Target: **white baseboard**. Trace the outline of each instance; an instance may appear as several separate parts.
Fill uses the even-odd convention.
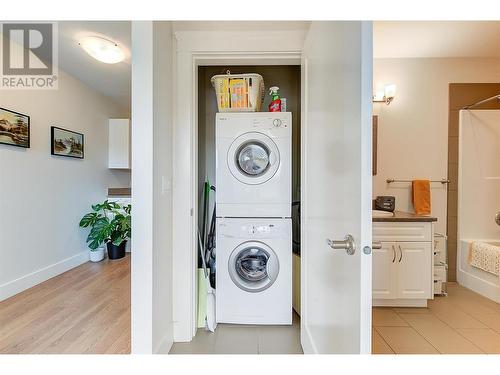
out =
[[[88,251],[83,251],[73,256],[58,262],[16,279],[0,285],[0,302],[31,287],[69,270],[82,264],[89,260],[89,255]]]
[[[373,307],[427,307],[427,299],[373,299],[372,304]]]
[[[495,284],[490,282],[484,278],[484,279],[465,271],[461,269],[457,269],[457,280],[459,284],[481,295],[498,303],[500,303],[500,284]],[[485,278],[487,276],[491,277],[492,276],[484,271],[478,269],[476,272],[484,273]]]
[[[164,337],[154,349],[153,353],[156,354],[168,354],[173,344],[171,334],[169,334]]]
[[[303,353],[306,354],[318,354],[318,352],[316,346],[315,346],[308,328],[302,321],[301,324],[301,345],[303,349]]]

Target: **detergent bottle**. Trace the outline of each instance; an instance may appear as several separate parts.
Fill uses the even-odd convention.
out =
[[[278,93],[279,87],[274,86],[270,88],[270,94],[272,97],[271,102],[269,105],[269,112],[281,112],[281,100]]]

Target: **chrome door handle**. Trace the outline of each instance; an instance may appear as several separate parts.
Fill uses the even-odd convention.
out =
[[[396,252],[395,247],[394,245],[390,246],[392,247],[393,253],[393,258],[392,263],[394,263],[396,258]]]
[[[376,250],[382,249],[382,242],[378,241],[374,241],[373,243],[372,241],[372,249],[378,249]]]
[[[339,249],[343,250],[345,249],[348,255],[352,255],[355,253],[356,247],[354,240],[354,238],[349,234],[345,236],[344,240],[338,241],[340,240],[335,240],[327,239],[327,243],[331,248],[335,250]]]
[[[403,254],[402,253],[402,249],[400,245],[398,245],[398,246],[400,253],[400,257],[398,261],[398,263],[400,263],[402,259]]]

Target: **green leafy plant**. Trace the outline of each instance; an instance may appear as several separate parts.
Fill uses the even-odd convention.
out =
[[[110,242],[117,246],[121,244],[122,242],[131,238],[131,204],[123,206],[117,203],[106,200],[102,203],[92,205],[92,211],[84,216],[78,225],[83,228],[89,227],[90,231],[86,240],[90,249],[95,250],[103,244]]]

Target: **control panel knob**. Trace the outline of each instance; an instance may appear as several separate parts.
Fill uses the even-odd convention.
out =
[[[276,127],[280,127],[282,125],[282,121],[279,119],[274,119],[273,121],[273,125]]]

